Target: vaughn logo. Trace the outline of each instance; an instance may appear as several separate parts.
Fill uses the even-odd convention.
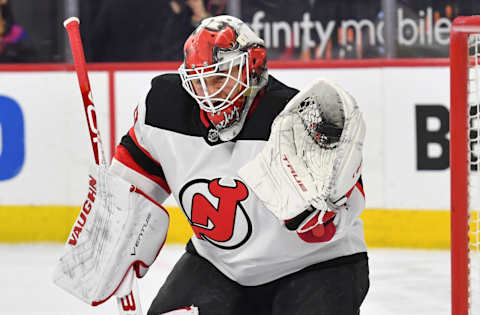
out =
[[[234,249],[240,247],[250,238],[252,231],[252,224],[241,202],[248,197],[248,189],[244,183],[236,179],[223,179],[217,178],[212,180],[202,179],[198,179],[188,182],[181,190],[179,196],[182,209],[187,217],[197,238],[207,241],[213,245],[223,249]]]
[[[87,216],[88,216],[93,206],[95,200],[97,188],[96,190],[96,179],[89,174],[89,191],[80,213],[74,226],[71,233],[68,243],[73,246],[77,245],[77,240],[87,220]]]

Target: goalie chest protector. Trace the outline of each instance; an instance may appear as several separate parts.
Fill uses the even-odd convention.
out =
[[[138,106],[135,116],[135,124],[121,142],[135,160],[146,172],[155,176],[167,193],[171,192],[190,223],[194,232],[191,241],[197,253],[209,261],[231,279],[243,285],[260,285],[317,263],[366,251],[361,219],[357,219],[350,231],[345,237],[334,241],[310,243],[301,239],[296,232],[288,230],[283,223],[265,208],[253,192],[237,175],[238,170],[260,152],[268,139],[272,122],[297,91],[286,86],[271,76],[258,102],[253,104],[242,131],[233,141],[221,142],[213,129],[208,127],[207,119],[201,117],[200,108],[182,87],[179,74],[166,74],[154,78],[144,103]],[[364,197],[358,189],[354,189],[349,199],[351,207],[364,207]],[[156,198],[164,199],[167,194]]]

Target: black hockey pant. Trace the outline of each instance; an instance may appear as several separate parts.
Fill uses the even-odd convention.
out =
[[[260,286],[242,286],[226,277],[217,269],[202,257],[187,252],[179,260],[163,285],[160,289],[149,310],[147,315],[155,315],[192,305],[198,307],[200,315],[356,315],[360,314],[359,308],[367,293],[369,286],[369,280],[368,259],[366,253],[362,253],[336,259],[311,266],[297,272]]]

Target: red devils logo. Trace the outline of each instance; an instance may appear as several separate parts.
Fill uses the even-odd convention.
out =
[[[252,224],[241,202],[248,197],[248,190],[244,183],[236,179],[232,181],[230,186],[227,180],[221,180],[218,178],[213,180],[199,179],[187,183],[182,189],[179,194],[181,206],[190,223],[197,238],[205,240],[218,247],[224,249],[234,249],[239,247],[245,243],[250,237],[252,232]]]

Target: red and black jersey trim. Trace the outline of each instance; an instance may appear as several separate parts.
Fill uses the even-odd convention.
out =
[[[116,159],[160,185],[169,195],[171,191],[167,183],[165,175],[161,166],[158,162],[154,160],[138,146],[136,142],[129,133],[123,136],[115,154]]]
[[[363,186],[363,181],[361,176],[360,176],[357,182],[347,194],[346,193],[347,198],[349,198],[355,187],[356,187],[365,199],[365,194]]]
[[[358,181],[357,182],[355,186],[357,187],[365,199],[365,194],[363,186],[363,181],[361,176],[360,176]]]

